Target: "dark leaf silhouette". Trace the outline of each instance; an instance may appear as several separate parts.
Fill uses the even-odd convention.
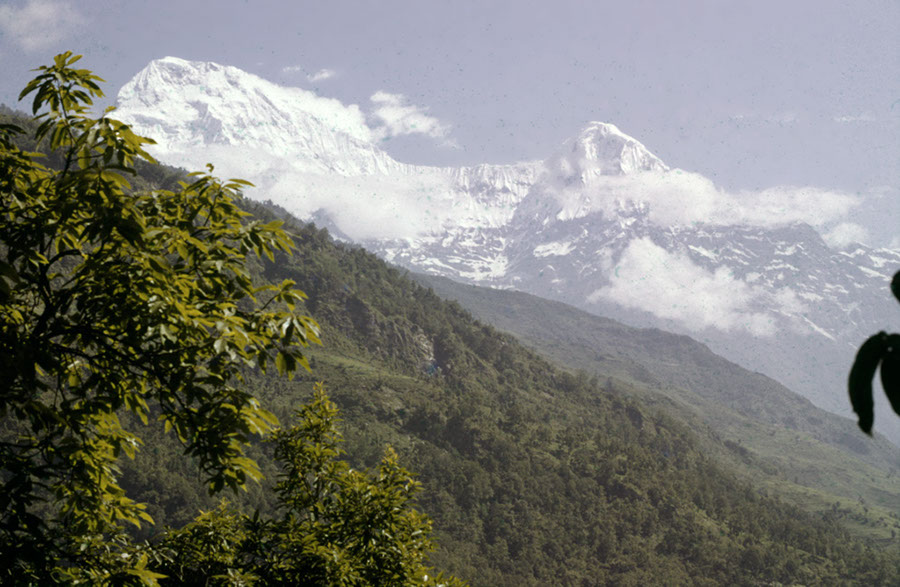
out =
[[[849,389],[851,404],[854,411],[858,416],[858,425],[866,433],[870,435],[874,419],[872,387],[872,381],[876,370],[886,351],[887,334],[882,331],[866,340],[860,348],[850,372],[849,381]]]
[[[900,271],[898,271],[892,279],[891,286],[891,290],[894,296],[900,301]]]
[[[882,330],[865,341],[858,352],[849,376],[849,393],[852,407],[858,418],[858,425],[865,433],[870,435],[874,419],[874,409],[872,391],[872,381],[877,367],[881,363],[881,379],[883,388],[895,412],[900,416],[900,334],[887,334]],[[900,302],[900,270],[893,276],[890,286],[893,294]]]
[[[883,388],[895,412],[900,416],[900,335],[893,334],[887,337],[887,348],[881,363],[881,379]]]

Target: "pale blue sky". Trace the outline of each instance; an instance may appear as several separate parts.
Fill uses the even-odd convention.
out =
[[[894,222],[880,232],[871,213],[855,218],[875,233],[879,242],[898,232],[900,171],[900,1],[737,1],[721,0],[582,2],[503,2],[433,1],[321,2],[221,0],[217,2],[114,0],[0,0],[0,101],[12,106],[32,67],[48,62],[52,55],[67,48],[85,54],[84,64],[106,78],[110,95],[152,59],[168,55],[233,65],[284,85],[297,85],[374,112],[373,93],[401,94],[444,126],[444,138],[410,135],[387,141],[387,149],[396,159],[415,163],[448,165],[544,158],[591,119],[614,122],[669,164],[706,175],[723,188],[735,190],[785,185],[805,185],[865,194],[888,190],[879,200]],[[324,69],[334,75],[309,80]]]

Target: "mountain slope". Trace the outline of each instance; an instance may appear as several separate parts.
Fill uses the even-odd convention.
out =
[[[117,116],[161,141],[157,153],[165,162],[197,168],[211,160],[223,174],[248,177],[260,186],[247,195],[276,202],[302,218],[315,219],[343,238],[360,243],[384,258],[415,270],[477,284],[531,292],[639,326],[651,326],[691,335],[731,360],[775,378],[831,412],[850,414],[843,392],[845,377],[857,345],[872,333],[888,326],[896,311],[886,289],[890,274],[900,265],[900,252],[855,246],[843,251],[830,248],[807,222],[842,219],[853,207],[853,197],[810,188],[775,188],[756,193],[726,194],[702,176],[667,166],[638,141],[608,123],[592,122],[540,162],[449,169],[408,165],[395,161],[380,148],[362,110],[302,89],[281,87],[231,67],[168,58],[152,62],[119,92]],[[900,443],[900,424],[883,418],[877,428]]]
[[[375,456],[374,448],[389,441],[397,445],[427,486],[421,504],[434,517],[444,551],[435,558],[441,566],[483,584],[567,584],[615,582],[723,584],[756,579],[820,583],[841,556],[833,554],[817,563],[797,550],[800,529],[812,523],[825,537],[846,520],[828,519],[829,531],[798,510],[761,496],[704,452],[712,442],[718,442],[717,453],[735,452],[713,435],[703,438],[653,406],[633,398],[656,394],[645,383],[603,374],[596,382],[560,371],[507,336],[474,321],[461,308],[409,283],[397,270],[387,267],[363,250],[332,245],[322,233],[305,227],[299,230],[300,255],[265,269],[269,276],[294,278],[310,293],[310,310],[323,324],[326,347],[315,354],[315,372],[304,381],[267,394],[276,405],[288,401],[318,376],[328,380],[351,431],[351,454]],[[886,516],[876,535],[887,544],[894,519],[873,503],[870,511]],[[773,557],[776,542],[784,546],[797,567]],[[854,581],[873,569],[865,564],[852,574],[844,579]],[[850,510],[849,500],[842,500],[838,510]]]
[[[659,405],[689,421],[696,430],[710,429],[717,439],[705,449],[744,471],[748,478],[778,486],[796,496],[799,507],[825,514],[835,503],[862,500],[881,509],[869,522],[900,508],[900,484],[895,477],[900,471],[900,450],[883,438],[870,438],[861,433],[853,422],[820,409],[762,374],[752,373],[710,352],[707,347],[691,339],[654,329],[637,329],[560,304],[519,292],[499,291],[459,284],[445,278],[417,275],[414,279],[435,289],[444,298],[457,301],[480,319],[520,338],[524,343],[561,364],[598,377],[613,377],[631,383],[644,400]],[[854,525],[857,530],[866,534],[876,526]],[[809,500],[808,492],[822,492],[815,500]]]
[[[387,442],[396,446],[408,465],[420,471],[425,489],[420,505],[435,518],[442,546],[433,561],[474,582],[497,585],[624,583],[727,584],[761,582],[889,584],[898,581],[896,559],[847,536],[835,520],[811,517],[774,498],[763,496],[703,453],[697,434],[660,411],[633,398],[642,392],[625,380],[606,386],[562,371],[494,329],[477,322],[456,304],[447,303],[362,249],[334,243],[324,231],[289,221],[299,249],[293,257],[249,267],[256,279],[293,278],[309,295],[307,310],[321,322],[326,347],[313,354],[314,374],[292,381],[246,372],[247,386],[282,418],[308,398],[313,379],[324,378],[342,407],[351,459],[359,466],[370,465]],[[189,462],[178,458],[178,442],[154,428],[136,461],[123,460],[123,486],[137,499],[150,501],[159,524],[203,507]],[[249,504],[266,508],[272,494],[254,486]],[[247,208],[265,223],[274,217],[272,210],[246,201]],[[270,482],[277,477],[269,460],[264,466]],[[252,455],[265,460],[265,447],[257,447]]]

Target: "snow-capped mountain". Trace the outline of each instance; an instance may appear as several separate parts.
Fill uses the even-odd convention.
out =
[[[870,334],[889,327],[897,309],[886,285],[900,265],[900,252],[859,246],[846,250],[833,250],[804,219],[816,213],[838,216],[850,206],[849,199],[822,193],[776,190],[753,194],[726,194],[700,175],[669,167],[636,140],[609,123],[592,122],[541,161],[456,168],[417,166],[397,162],[382,150],[361,109],[297,88],[282,87],[232,67],[167,58],[152,62],[119,91],[117,116],[160,143],[154,153],[164,162],[198,169],[210,159],[223,175],[248,178],[259,186],[247,195],[275,201],[301,217],[318,219],[345,238],[355,240],[388,260],[412,269],[477,284],[520,289],[639,325],[656,326],[694,336],[731,360],[776,378],[828,410],[849,415],[844,382],[856,348]],[[900,442],[900,429],[883,404],[875,428]]]
[[[347,106],[303,89],[280,86],[233,67],[169,57],[153,61],[118,91],[116,116],[159,143],[151,150],[163,161],[199,170],[209,161],[215,162],[217,174],[251,178],[266,195],[301,216],[309,216],[321,209],[333,212],[339,228],[352,236],[409,234],[410,226],[425,226],[432,230],[495,227],[506,223],[534,180],[539,164],[485,165],[457,168],[442,168],[410,165],[398,162],[378,147],[375,133],[366,124],[365,116],[356,105]],[[354,214],[353,209],[370,211],[378,207],[376,215]]]
[[[240,146],[269,154],[292,157],[296,166],[305,171],[348,174],[363,173],[396,173],[404,167],[372,144],[358,108],[344,106],[337,101],[323,98],[302,89],[281,87],[233,67],[167,57],[153,61],[119,90],[117,102],[118,115],[157,140],[159,155],[170,157],[213,146]]]

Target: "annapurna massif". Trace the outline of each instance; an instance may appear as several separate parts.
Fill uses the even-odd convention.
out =
[[[887,287],[893,272],[900,268],[900,251],[856,245],[831,247],[822,236],[822,226],[838,219],[856,204],[852,197],[814,188],[774,188],[757,192],[727,193],[699,174],[669,167],[642,144],[610,123],[592,122],[538,161],[458,167],[432,167],[398,162],[381,149],[384,136],[360,108],[299,88],[280,86],[233,67],[169,57],[153,61],[119,90],[115,115],[158,143],[150,151],[165,163],[196,170],[214,162],[217,175],[247,178],[256,184],[246,195],[278,204],[299,217],[309,219],[401,266],[474,284],[522,290],[640,326],[656,327],[691,335],[733,361],[771,376],[825,408],[849,416],[844,385],[856,347],[870,334],[882,329],[897,310]],[[891,418],[883,417],[875,427],[900,442],[900,429]]]

